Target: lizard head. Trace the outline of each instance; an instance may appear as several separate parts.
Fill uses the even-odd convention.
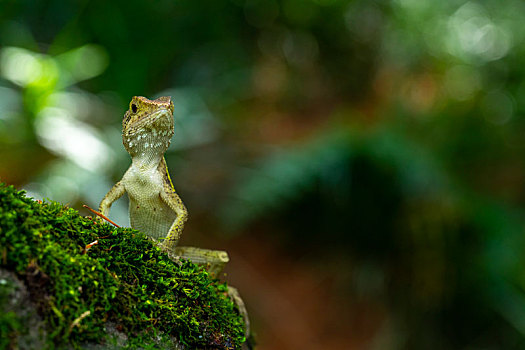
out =
[[[150,100],[141,96],[134,96],[131,101],[123,119],[123,130],[122,134],[124,147],[132,156],[140,152],[159,152],[163,154],[169,146],[171,138],[174,133],[174,126],[173,115],[174,105],[169,96],[161,97],[155,100]]]

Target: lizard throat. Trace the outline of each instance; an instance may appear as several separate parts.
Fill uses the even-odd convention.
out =
[[[140,163],[151,163],[158,159],[157,163],[168,148],[170,144],[171,133],[162,131],[160,135],[153,133],[138,133],[135,135],[127,137],[123,137],[123,142],[126,149],[132,158],[133,162],[140,161]]]
[[[162,110],[156,113],[153,113],[139,120],[124,125],[122,138],[124,147],[131,156],[133,163],[137,165],[141,168],[147,168],[156,166],[169,146],[171,138],[174,132],[173,125],[173,116]]]

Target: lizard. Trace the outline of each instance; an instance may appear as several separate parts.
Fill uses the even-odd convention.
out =
[[[173,248],[178,242],[188,216],[188,212],[182,201],[176,192],[170,178],[164,155],[170,144],[174,131],[174,123],[173,116],[174,106],[170,97],[161,97],[155,100],[150,100],[141,96],[134,96],[131,101],[122,121],[122,139],[124,147],[131,157],[132,163],[120,181],[113,186],[101,201],[99,210],[103,215],[107,215],[113,202],[127,192],[129,199],[129,214],[131,227],[143,232],[157,240],[164,239],[162,244],[164,248]]]
[[[131,227],[145,233],[157,241],[163,240],[160,247],[166,251],[182,256],[186,256],[196,263],[201,265],[210,264],[211,272],[218,275],[229,258],[226,252],[190,247],[176,247],[188,217],[188,212],[180,197],[176,192],[170,177],[164,155],[170,144],[174,131],[174,107],[171,97],[166,96],[153,100],[140,96],[134,96],[131,101],[122,121],[122,139],[124,147],[131,157],[132,163],[120,181],[111,188],[102,200],[99,206],[99,212],[107,217],[112,204],[127,192],[129,199],[129,215]]]
[[[174,105],[170,97],[166,96],[151,100],[141,96],[134,96],[131,100],[122,122],[122,139],[124,147],[131,157],[132,163],[121,179],[108,192],[102,200],[99,206],[99,212],[107,217],[112,204],[126,193],[129,199],[129,214],[131,227],[144,233],[159,242],[161,249],[167,252],[174,261],[180,258],[188,259],[196,264],[205,266],[212,276],[218,277],[229,260],[228,252],[191,247],[181,247],[177,245],[188,217],[188,211],[176,191],[170,177],[164,155],[170,144],[174,131]],[[249,322],[244,304],[237,290],[233,287],[228,287],[228,293],[237,306],[244,319],[246,327],[246,334],[249,334]]]

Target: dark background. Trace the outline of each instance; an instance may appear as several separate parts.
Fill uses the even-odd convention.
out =
[[[181,244],[229,251],[231,257],[226,279],[239,289],[247,305],[261,349],[525,349],[525,83],[525,5],[520,1],[399,0],[393,1],[290,0],[36,1],[0,0],[0,180],[27,190],[30,196],[62,201],[88,215],[81,205],[95,206],[131,163],[121,143],[120,122],[132,95],[174,97],[177,134],[166,156],[174,184],[191,214]],[[112,208],[111,217],[124,226],[129,224],[125,198]]]

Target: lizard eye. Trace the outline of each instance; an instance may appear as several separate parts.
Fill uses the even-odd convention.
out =
[[[132,104],[131,107],[133,113],[136,113],[138,109],[137,108],[136,104]]]

